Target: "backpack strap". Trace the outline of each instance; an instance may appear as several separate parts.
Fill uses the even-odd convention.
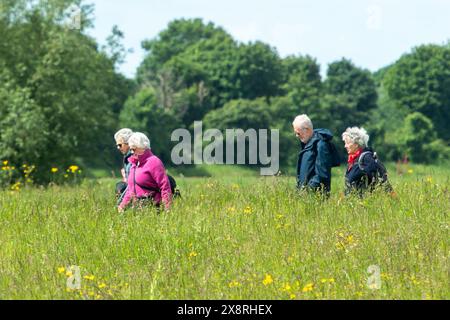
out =
[[[149,191],[154,191],[159,193],[160,192],[160,188],[154,187],[150,187],[142,185],[136,182],[135,181],[136,185],[137,185],[143,189]]]
[[[360,169],[360,170],[364,170],[362,165],[363,159],[365,155],[373,153],[374,152],[368,151],[366,151],[362,153],[361,154],[358,159],[358,165]]]

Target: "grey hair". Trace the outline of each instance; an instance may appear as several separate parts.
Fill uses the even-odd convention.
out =
[[[128,143],[131,148],[137,148],[146,149],[150,149],[150,141],[148,137],[144,134],[140,132],[134,132],[130,138],[129,137]]]
[[[308,128],[313,129],[313,125],[311,120],[310,119],[306,114],[301,114],[303,115],[298,115],[294,120],[292,124],[294,128]]]
[[[124,143],[128,143],[129,138],[130,138],[133,133],[132,129],[124,128],[115,133],[114,137],[116,141],[122,140]]]
[[[362,147],[366,147],[368,146],[369,136],[367,132],[364,128],[354,127],[350,127],[346,129],[346,130],[342,135],[342,141],[343,139],[345,142],[345,137],[349,139],[354,143]]]

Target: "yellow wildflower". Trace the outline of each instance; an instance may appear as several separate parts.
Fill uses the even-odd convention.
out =
[[[309,283],[301,290],[304,292],[308,292],[313,290],[314,285],[313,283]]]
[[[235,207],[230,207],[226,210],[230,213],[234,213],[236,211]]]
[[[69,270],[64,274],[68,277],[74,276],[73,275],[72,271],[69,271]]]
[[[59,267],[58,269],[57,267],[57,272],[61,274],[65,272],[65,268],[63,267]]]
[[[253,211],[251,207],[249,206],[248,206],[244,209],[244,213],[247,214],[251,214]]]
[[[102,289],[106,287],[107,285],[105,283],[101,283],[97,286],[101,289]]]
[[[69,170],[73,173],[75,173],[78,169],[79,171],[79,167],[75,165],[71,165],[69,168]]]
[[[289,283],[285,283],[285,284],[281,289],[281,291],[290,291],[292,288]]]
[[[189,253],[189,259],[190,259],[197,256],[199,254],[197,252],[193,251]]]
[[[266,286],[271,284],[272,282],[273,284],[273,279],[271,275],[270,274],[266,274],[265,277],[264,281],[263,279],[263,284]]]
[[[3,166],[7,166],[9,162],[7,161],[9,160],[5,160],[4,162],[3,160]]]
[[[94,275],[87,275],[83,277],[85,278],[84,279],[92,281],[96,278],[95,277]]]
[[[409,169],[408,172],[410,174],[412,174],[414,171],[411,169]]]
[[[238,287],[242,285],[238,282],[239,281],[234,280],[230,282],[228,286],[231,288]]]
[[[290,294],[290,299],[292,300],[296,298],[296,295],[294,294]]]
[[[53,168],[52,167],[51,172],[54,173],[58,172],[58,168]]]

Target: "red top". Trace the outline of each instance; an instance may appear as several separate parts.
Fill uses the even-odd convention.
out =
[[[355,153],[351,154],[349,154],[348,159],[348,170],[350,170],[354,164],[354,162],[358,159],[361,154],[363,150],[363,148],[359,148]]]

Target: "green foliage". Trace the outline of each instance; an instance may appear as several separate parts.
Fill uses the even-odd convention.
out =
[[[401,128],[398,135],[400,145],[413,162],[420,163],[434,163],[440,160],[444,160],[448,159],[449,149],[442,140],[438,139],[431,120],[419,112],[414,112],[406,117],[403,128]]]
[[[216,128],[223,131],[226,129],[237,128],[245,130],[252,128],[256,130],[261,129],[266,129],[270,127],[270,115],[268,106],[263,97],[255,100],[246,100],[242,99],[230,101],[223,108],[209,112],[203,119],[204,123],[203,125],[207,128]]]
[[[367,122],[370,118],[370,111],[376,108],[377,104],[377,95],[375,83],[369,71],[358,68],[350,61],[346,59],[342,59],[329,65],[327,72],[327,77],[324,83],[324,90],[325,94],[322,103],[322,109],[319,116],[319,121],[328,122],[328,126],[334,134],[340,135],[347,127],[354,126],[360,126]]]
[[[121,127],[126,127],[131,128],[136,132],[142,132],[148,136],[151,142],[152,151],[165,163],[169,163],[172,149],[171,136],[172,131],[180,127],[180,124],[171,111],[163,108],[157,102],[157,98],[155,92],[152,88],[144,88],[127,101],[120,115],[120,123]]]
[[[413,49],[411,53],[403,55],[387,72],[382,82],[386,88],[390,98],[400,105],[406,108],[411,112],[420,112],[432,121],[438,136],[448,142],[450,139],[450,131],[447,126],[450,121],[450,85],[450,48],[447,46],[429,45],[424,45]]]
[[[149,52],[149,53],[142,63],[138,70],[138,79],[141,84],[150,79],[157,79],[157,73],[164,65],[168,61],[187,50],[190,46],[194,45],[200,41],[209,39],[218,35],[228,37],[227,33],[221,28],[217,27],[212,23],[204,24],[201,19],[179,19],[169,23],[167,29],[161,31],[156,39],[147,40],[142,43],[143,48]]]
[[[276,96],[280,93],[280,89],[282,82],[283,73],[281,61],[276,50],[268,45],[258,41],[259,42],[239,45],[238,54],[236,65],[234,69],[237,73],[235,76],[237,84],[238,97],[245,99],[253,99],[261,97],[271,97]]]
[[[25,88],[21,88],[15,84],[4,69],[0,75],[0,159],[7,160],[13,164],[30,163],[37,163],[40,159],[41,155],[46,152],[46,144],[48,137],[48,125],[46,121],[45,116],[41,113],[41,109],[31,97],[30,90]]]
[[[233,99],[252,99],[260,97],[268,98],[279,94],[283,76],[281,60],[275,49],[261,42],[245,44],[239,44],[226,32],[210,23],[204,25],[201,19],[187,20],[182,19],[171,22],[167,29],[161,32],[158,38],[144,43],[144,48],[148,50],[148,54],[139,68],[138,77],[139,81],[155,88],[159,97],[159,103],[170,109],[174,109],[185,126],[190,126],[193,120],[199,120],[210,110],[219,108]]]
[[[80,1],[62,1],[42,1],[37,3],[26,1],[8,7],[8,12],[4,14],[0,20],[0,29],[3,38],[0,44],[0,64],[3,68],[2,77],[7,77],[9,82],[2,82],[1,91],[4,97],[1,108],[5,115],[2,119],[2,142],[5,147],[0,150],[0,158],[21,161],[34,164],[39,168],[38,172],[47,172],[50,166],[69,166],[77,160],[90,164],[100,162],[103,166],[112,156],[111,133],[116,125],[118,112],[122,103],[132,89],[132,84],[114,71],[116,60],[99,50],[95,41],[81,32],[90,25],[89,15],[92,7],[83,5]],[[72,5],[79,5],[82,12],[81,30],[73,29],[66,26],[67,10]],[[48,181],[49,177],[45,175],[35,177],[39,183]],[[103,156],[93,158],[93,151]]]
[[[309,56],[289,56],[283,60],[284,74],[285,72],[284,79],[283,89],[286,95],[290,96],[298,111],[289,115],[291,118],[301,113],[309,114],[311,117],[320,112],[320,99],[323,88],[320,73],[320,67],[316,60]]]

